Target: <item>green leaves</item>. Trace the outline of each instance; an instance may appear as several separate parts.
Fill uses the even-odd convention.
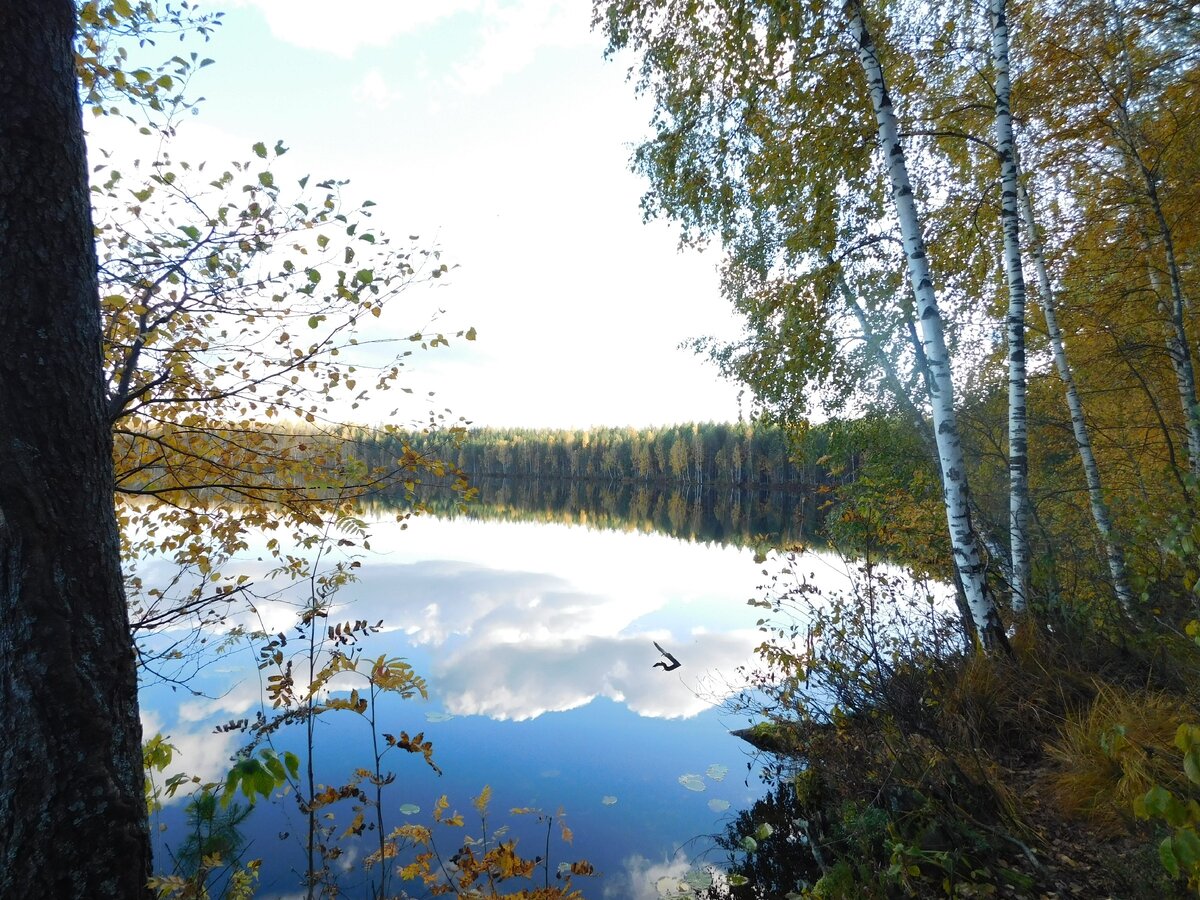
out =
[[[281,756],[271,749],[264,748],[259,750],[257,757],[253,756],[239,760],[229,772],[221,796],[221,805],[226,807],[239,790],[253,805],[260,796],[267,800],[274,790],[297,778],[299,770],[299,759],[294,753],[286,752]]]
[[[1200,865],[1200,838],[1191,826],[1176,830],[1175,834],[1164,839],[1159,846],[1159,857],[1163,866],[1174,879],[1194,872]]]
[[[1175,744],[1183,753],[1183,770],[1188,779],[1195,785],[1200,786],[1200,727],[1184,723],[1179,726],[1176,733]],[[1200,822],[1200,809],[1198,809],[1192,822]]]
[[[1163,820],[1175,831],[1162,840],[1158,849],[1160,862],[1173,878],[1187,877],[1191,885],[1200,884],[1200,837],[1195,830],[1200,823],[1200,803],[1193,799],[1179,797],[1157,783],[1143,796],[1133,801],[1134,813],[1138,818]],[[1183,769],[1192,785],[1200,785],[1200,727],[1184,723],[1177,728],[1175,744],[1184,754]]]

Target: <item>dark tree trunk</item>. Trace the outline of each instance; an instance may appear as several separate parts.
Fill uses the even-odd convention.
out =
[[[71,0],[46,0],[39,4],[0,2],[0,722],[0,897],[123,898],[146,896],[149,856],[134,660],[121,578],[118,535],[114,513],[111,439],[104,414],[99,307],[85,153],[72,47],[76,11]]]

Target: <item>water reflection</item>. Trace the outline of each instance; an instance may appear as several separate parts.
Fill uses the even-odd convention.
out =
[[[720,830],[724,808],[741,809],[757,798],[761,788],[747,768],[746,749],[727,732],[748,723],[723,719],[716,705],[740,686],[737,669],[754,662],[758,611],[745,605],[763,579],[750,549],[692,543],[639,532],[586,530],[527,523],[420,517],[405,530],[390,520],[376,523],[360,581],[342,590],[329,620],[383,620],[386,631],[369,639],[366,655],[403,655],[430,682],[429,704],[398,703],[385,709],[389,730],[424,731],[445,774],[441,779],[409,759],[392,761],[402,777],[388,791],[387,810],[394,825],[401,804],[410,803],[429,813],[437,796],[446,792],[459,809],[486,783],[496,788],[498,811],[512,806],[565,807],[577,836],[572,855],[590,859],[607,877],[586,887],[586,896],[653,897],[653,883],[700,849],[687,841]],[[262,709],[262,678],[251,652],[234,649],[215,659],[194,684],[208,697],[181,697],[164,684],[144,692],[146,732],[164,731],[180,749],[180,768],[208,779],[221,775],[243,736],[212,733],[215,725]],[[253,855],[269,855],[263,897],[294,891],[302,864],[294,836],[281,843],[278,834],[300,834],[294,807],[283,802],[255,812]],[[338,785],[363,758],[369,736],[352,715],[324,720],[318,730],[319,780]],[[297,599],[285,596],[261,603],[239,624],[287,632],[295,620]],[[268,566],[254,546],[238,564],[257,580]],[[660,659],[655,640],[677,656],[683,666],[670,674],[651,666]],[[177,809],[166,813],[167,841],[182,821]],[[345,875],[349,897],[361,881],[353,870]],[[703,775],[723,767],[733,773],[720,781]],[[701,792],[679,780],[689,773],[700,779]]]
[[[424,490],[422,497],[440,517],[472,517],[483,521],[535,522],[585,526],[593,529],[643,532],[672,536],[686,541],[738,546],[777,546],[819,542],[823,513],[823,497],[813,490],[759,490],[736,485],[704,490],[693,486],[669,487],[602,479],[507,478],[481,477],[471,481],[479,496],[463,511],[453,490]],[[386,513],[405,503],[401,494],[383,495],[371,499],[366,506],[377,514]]]

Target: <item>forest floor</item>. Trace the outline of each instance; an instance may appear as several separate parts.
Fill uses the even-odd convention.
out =
[[[1131,823],[1131,830],[1115,835],[1098,830],[1085,821],[1066,819],[1040,788],[1055,775],[1053,769],[1044,767],[1013,774],[1010,786],[1018,789],[1027,824],[1039,839],[1028,848],[1033,859],[1023,851],[1010,853],[1009,864],[1032,879],[1033,885],[1025,890],[1006,884],[997,886],[996,896],[1042,900],[1077,898],[1082,900],[1149,900],[1195,897],[1182,883],[1171,880],[1159,861],[1154,830],[1144,823]]]
[[[1012,654],[894,654],[884,666],[846,645],[823,659],[804,658],[804,679],[818,678],[837,699],[836,706],[795,703],[800,689],[789,692],[791,708],[740,735],[780,760],[775,792],[732,824],[722,844],[735,854],[765,821],[773,828],[736,870],[749,881],[723,897],[797,896],[817,900],[890,900],[894,897],[1109,898],[1124,900],[1195,897],[1200,874],[1200,716],[1200,647],[1180,632],[1140,636],[1137,642],[1066,638],[1062,632],[1018,638]],[[1173,849],[1178,871],[1169,872],[1160,852],[1164,842]],[[851,642],[861,632],[848,628],[842,632]]]

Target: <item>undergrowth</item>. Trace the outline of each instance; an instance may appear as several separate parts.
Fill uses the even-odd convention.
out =
[[[765,601],[763,667],[736,706],[761,722],[741,735],[771,757],[772,793],[731,823],[720,841],[738,883],[713,886],[705,895],[714,898],[1064,897],[1156,898],[1191,895],[1200,872],[1200,730],[1180,727],[1199,720],[1200,651],[1182,632],[1151,626],[1131,631],[1063,622],[1024,623],[1013,635],[1011,656],[978,654],[955,637],[958,622],[947,604],[910,579],[866,569],[853,592],[833,599],[820,595],[792,566],[775,579]],[[770,835],[749,847],[745,838],[767,823]]]

